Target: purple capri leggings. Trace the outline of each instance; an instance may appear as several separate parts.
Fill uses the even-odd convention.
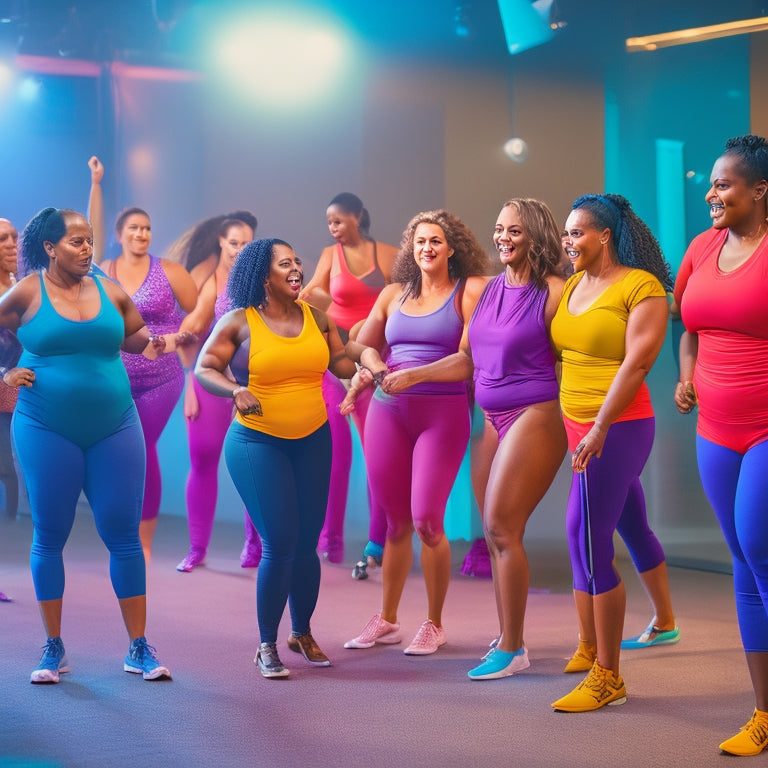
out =
[[[655,536],[647,537],[649,530],[645,516],[645,505],[639,478],[651,451],[655,428],[655,419],[651,417],[614,423],[608,430],[601,457],[591,459],[584,474],[574,473],[567,509],[566,523],[573,575],[574,589],[595,595],[609,591],[619,584],[620,579],[613,565],[614,555],[613,535],[620,524],[629,535],[628,545],[638,570],[647,570],[664,560],[663,552]]]
[[[414,527],[422,540],[430,544],[436,543],[444,533],[443,522],[446,504],[467,448],[470,430],[469,406],[466,394],[448,395],[410,395],[403,393],[391,397],[377,390],[370,405],[365,426],[366,459],[371,492],[375,504],[386,511],[387,538],[397,538]]]

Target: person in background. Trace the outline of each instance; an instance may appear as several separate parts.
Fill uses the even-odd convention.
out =
[[[175,334],[174,348],[192,345],[197,341],[191,333],[178,333],[184,315],[194,309],[198,294],[194,281],[181,264],[152,256],[149,252],[152,237],[150,218],[142,208],[130,207],[122,210],[115,221],[115,233],[122,250],[118,258],[100,263],[103,271],[128,293],[153,334]],[[157,443],[183,390],[184,375],[181,363],[176,355],[166,355],[154,362],[137,355],[122,355],[131,384],[131,394],[137,406],[146,444],[147,472],[140,533],[146,561],[150,562],[152,542],[157,525],[162,489]],[[91,158],[92,182],[98,178],[99,184],[92,186],[90,198],[90,214],[95,232],[104,232],[104,215],[98,166]]]
[[[225,440],[225,457],[230,474],[261,537],[264,549],[257,577],[257,607],[260,642],[254,661],[265,678],[283,678],[289,674],[277,650],[277,630],[287,602],[290,607],[292,631],[287,643],[290,650],[302,654],[312,666],[330,666],[330,661],[312,636],[310,625],[318,597],[321,569],[316,547],[325,516],[331,468],[331,436],[320,383],[327,368],[341,378],[350,378],[355,371],[333,322],[325,313],[298,299],[303,281],[303,263],[287,242],[278,239],[262,239],[251,242],[241,251],[231,271],[227,289],[233,308],[218,321],[197,359],[196,374],[202,385],[211,393],[234,402],[237,412]],[[249,342],[247,385],[238,385],[226,373],[245,342]]]
[[[218,467],[226,433],[233,416],[232,404],[206,391],[191,371],[185,388],[184,411],[187,428],[191,464],[186,486],[186,499],[190,541],[190,551],[176,567],[179,572],[189,572],[204,562],[211,536],[218,492]],[[195,309],[182,321],[181,330],[192,333],[204,343],[213,325],[232,307],[225,288],[231,269],[239,253],[253,238],[253,230],[244,222],[234,219],[224,219],[220,223],[217,216],[202,223],[202,228],[215,224],[219,236],[217,266],[201,289]],[[245,518],[246,541],[240,556],[241,567],[257,567],[261,556],[261,543],[258,535],[246,511]],[[186,367],[192,367],[199,348],[184,348],[180,354]]]
[[[336,324],[342,338],[346,342],[352,329],[366,319],[377,297],[389,280],[397,249],[370,237],[370,215],[358,196],[345,192],[335,196],[328,205],[326,215],[330,234],[336,242],[323,250],[312,278],[302,292],[301,298],[326,311]],[[326,518],[318,548],[330,562],[342,562],[344,553],[343,532],[352,457],[351,433],[347,420],[338,409],[346,394],[346,388],[338,378],[327,372],[323,382],[323,393],[328,411],[332,437],[333,451],[331,482]],[[367,569],[380,564],[386,532],[386,515],[369,500],[370,514],[369,540],[351,575],[356,579],[367,579]],[[364,427],[370,396],[370,389],[362,394],[352,415],[360,436],[364,451]]]
[[[585,195],[576,200],[567,220],[565,246],[576,272],[566,283],[563,296],[551,326],[551,336],[562,365],[560,396],[573,474],[566,519],[581,642],[595,646],[595,658],[587,676],[572,692],[552,703],[557,711],[583,712],[626,702],[626,688],[618,667],[626,599],[623,582],[614,565],[613,534],[629,506],[646,519],[640,474],[651,452],[654,433],[653,410],[645,378],[663,345],[668,319],[666,291],[672,283],[669,268],[652,233],[632,209],[626,198],[616,195]],[[664,552],[649,528],[639,570],[658,568],[664,563]]]
[[[467,345],[466,327],[485,284],[489,266],[487,256],[463,221],[443,210],[423,212],[412,218],[402,237],[401,248],[393,268],[392,283],[381,292],[356,341],[347,345],[354,358],[376,374],[384,348],[388,348],[387,372],[370,405],[366,426],[366,459],[373,502],[387,512],[387,532],[382,565],[383,596],[381,609],[366,623],[359,635],[344,644],[346,648],[359,649],[400,642],[401,636],[397,613],[402,593],[413,562],[412,536],[415,529],[421,541],[421,565],[427,593],[427,617],[404,653],[414,656],[434,653],[447,641],[441,618],[450,578],[451,554],[443,523],[447,500],[467,448],[469,436],[469,402],[466,383],[473,373],[470,358],[464,354],[464,366],[455,366],[455,354]],[[344,404],[345,411],[352,406],[357,386]]]
[[[764,298],[768,271],[768,141],[763,137],[747,135],[728,139],[723,154],[715,161],[705,199],[713,226],[692,240],[679,271],[673,293],[685,327],[680,343],[680,378],[675,391],[676,406],[684,414],[698,406],[696,446],[701,483],[719,522],[732,556],[737,616],[755,699],[753,716],[739,732],[720,744],[720,750],[733,755],[757,755],[768,746],[768,517],[766,513],[768,444],[768,304]]]
[[[139,524],[145,472],[145,451],[139,420],[119,351],[155,359],[171,340],[151,336],[132,300],[113,281],[90,276],[93,245],[91,228],[85,217],[75,211],[45,208],[29,222],[22,233],[21,248],[25,263],[34,270],[0,299],[0,326],[16,332],[25,349],[17,366],[2,376],[7,385],[20,388],[13,424],[14,441],[27,483],[34,530],[30,560],[36,595],[47,638],[40,662],[30,676],[31,683],[57,683],[69,666],[61,636],[64,577],[63,550],[72,527],[80,492],[84,491],[92,509],[98,533],[110,551],[110,575],[131,643],[122,668],[150,680],[171,677],[168,668],[160,663],[153,647],[146,642],[146,586],[145,563],[139,536]]]

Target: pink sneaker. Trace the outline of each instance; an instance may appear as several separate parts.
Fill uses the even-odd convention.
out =
[[[345,643],[344,647],[350,649],[364,649],[372,647],[377,643],[386,644],[396,644],[401,641],[400,628],[400,623],[391,623],[382,619],[381,614],[376,614],[369,621],[363,629],[360,635]]]
[[[428,655],[436,652],[440,646],[444,645],[447,641],[444,631],[441,627],[437,627],[431,620],[427,620],[421,626],[410,645],[403,652],[408,655]]]
[[[241,568],[258,568],[262,555],[262,544],[260,538],[256,536],[255,540],[247,540],[244,545],[240,555],[240,564]]]
[[[190,572],[195,568],[202,565],[205,559],[206,552],[195,549],[191,549],[185,558],[176,566],[176,570],[180,572]]]

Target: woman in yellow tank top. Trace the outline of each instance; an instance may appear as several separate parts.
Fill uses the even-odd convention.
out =
[[[204,388],[215,395],[233,398],[237,414],[225,440],[225,458],[230,474],[261,537],[264,549],[257,579],[257,608],[261,642],[254,660],[264,677],[286,677],[289,673],[280,660],[276,645],[278,625],[289,600],[293,631],[287,645],[317,667],[331,664],[311,635],[310,622],[317,600],[320,578],[320,564],[316,549],[325,514],[331,465],[331,438],[320,384],[326,368],[340,378],[351,378],[356,368],[348,357],[334,322],[326,314],[298,299],[303,280],[303,262],[284,240],[264,239],[248,243],[231,270],[227,289],[234,308],[217,323],[197,359],[196,374]],[[250,339],[248,386],[239,386],[224,373],[244,340]]]

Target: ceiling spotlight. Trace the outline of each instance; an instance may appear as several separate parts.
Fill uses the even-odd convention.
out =
[[[528,156],[528,145],[522,138],[517,137],[507,140],[503,146],[504,153],[512,160],[515,162],[520,163],[524,162]]]

